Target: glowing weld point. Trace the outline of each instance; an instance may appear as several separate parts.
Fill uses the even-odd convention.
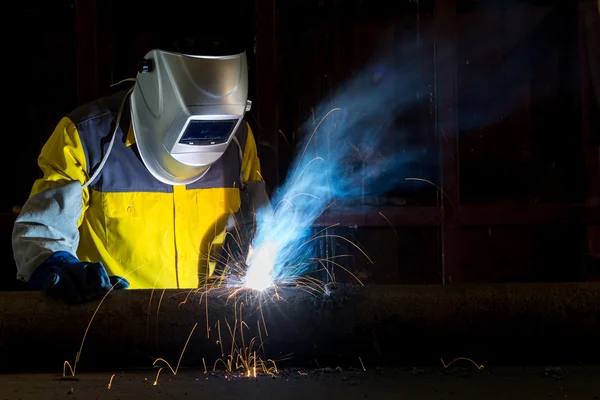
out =
[[[277,251],[277,245],[273,242],[266,242],[257,249],[255,250],[250,248],[246,263],[248,266],[246,274],[243,280],[244,287],[259,291],[263,291],[274,285],[274,270]]]

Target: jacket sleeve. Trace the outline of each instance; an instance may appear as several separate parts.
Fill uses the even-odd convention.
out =
[[[252,131],[248,124],[248,131],[243,153],[242,166],[242,174],[244,187],[241,191],[241,201],[240,210],[236,214],[235,218],[240,225],[244,225],[253,224],[258,210],[271,207],[270,200],[266,190],[266,186],[261,174],[261,167],[256,144]]]
[[[244,182],[253,181],[262,181],[261,168],[260,161],[258,155],[256,142],[253,133],[249,124],[247,124],[247,135],[243,151],[242,168],[242,175],[244,179]]]
[[[224,246],[230,250],[233,248],[240,249],[243,254],[247,252],[248,247],[256,229],[256,216],[258,211],[265,212],[272,212],[271,204],[261,172],[261,168],[255,140],[249,124],[242,156],[242,164],[241,179],[243,183],[240,193],[240,206],[239,210],[230,216],[227,223],[227,227],[224,233],[225,237],[217,237],[214,244],[225,241]]]
[[[17,268],[17,279],[27,281],[36,267],[56,251],[65,251],[75,256],[79,242],[79,233],[78,228],[82,221],[83,214],[87,208],[89,199],[89,192],[87,188],[83,189],[82,186],[88,178],[85,155],[76,127],[71,120],[65,117],[60,121],[41,151],[37,162],[44,176],[35,181],[30,194],[15,222],[12,235],[13,253]]]

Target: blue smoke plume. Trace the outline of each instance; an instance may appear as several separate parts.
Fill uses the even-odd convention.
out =
[[[418,98],[415,88],[415,63],[397,63],[397,56],[391,55],[366,66],[360,74],[343,85],[332,97],[321,103],[315,112],[315,119],[308,120],[304,125],[304,138],[298,147],[298,153],[285,182],[273,196],[274,212],[264,209],[257,212],[257,230],[247,262],[249,268],[243,280],[244,286],[256,289],[263,289],[275,283],[290,283],[317,266],[312,249],[314,245],[312,223],[333,203],[355,204],[371,197],[382,195],[406,179],[406,165],[415,159],[409,150],[401,145],[408,132],[402,127],[402,114],[416,106]],[[419,132],[409,132],[413,135]]]
[[[429,91],[420,79],[418,42],[398,47],[365,68],[316,109],[314,123],[311,119],[303,125],[304,139],[298,146],[299,153],[291,166],[287,179],[274,196],[275,211],[273,215],[266,210],[259,210],[257,217],[258,227],[247,262],[248,268],[244,283],[247,287],[264,288],[275,282],[290,282],[314,268],[313,233],[312,224],[327,207],[334,203],[355,204],[372,197],[381,195],[397,187],[408,177],[413,163],[426,164],[432,161],[421,152],[417,157],[405,143],[423,133],[413,127],[403,127],[408,112],[417,107],[423,107],[423,96],[429,97]],[[546,67],[549,55],[562,46],[561,7],[550,13],[540,12],[537,21],[521,26],[519,34],[512,32],[511,39],[497,36],[497,31],[475,26],[455,40],[459,65],[456,82],[458,97],[458,124],[461,131],[477,130],[481,132],[515,113],[531,111],[519,109],[519,102],[509,100],[526,88],[531,75]],[[435,70],[443,68],[445,52],[435,52]],[[532,93],[538,103],[544,99],[545,93]],[[443,38],[436,41],[436,48],[443,48]],[[497,60],[491,69],[489,60]],[[425,72],[432,65],[423,65]],[[503,59],[497,58],[502,49]]]

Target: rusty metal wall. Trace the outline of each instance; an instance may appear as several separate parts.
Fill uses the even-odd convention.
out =
[[[426,191],[400,190],[401,201],[388,208],[386,202],[326,212],[318,226],[339,223],[349,227],[358,225],[356,233],[350,228],[346,233],[354,236],[367,227],[364,236],[392,225],[406,237],[413,227],[434,225],[439,228],[439,241],[421,241],[423,251],[439,254],[434,275],[413,271],[414,265],[400,265],[396,255],[403,250],[392,240],[386,240],[385,251],[374,251],[390,269],[385,275],[417,282],[423,276],[435,276],[438,282],[529,281],[563,281],[596,279],[598,273],[584,261],[587,240],[584,227],[600,223],[599,208],[586,202],[585,164],[596,162],[583,141],[580,97],[585,84],[580,79],[578,25],[578,6],[577,2],[465,1],[452,2],[398,2],[388,5],[351,1],[274,2],[278,7],[278,48],[282,55],[279,98],[284,99],[279,109],[279,125],[286,144],[301,135],[299,128],[303,122],[312,118],[315,105],[356,72],[370,56],[390,42],[403,41],[418,43],[421,74],[414,88],[429,95],[416,113],[419,124],[411,126],[424,140],[419,144],[431,154],[440,154],[435,162],[440,174],[419,175],[433,180],[442,190],[427,185]],[[278,163],[282,177],[294,152],[279,145]],[[389,237],[379,231],[380,238]],[[406,270],[415,274],[407,277]]]
[[[374,281],[393,276],[393,283],[600,279],[594,259],[586,256],[597,251],[600,206],[593,200],[597,175],[584,172],[584,165],[598,165],[597,143],[593,133],[598,119],[589,88],[592,78],[583,67],[586,51],[579,33],[578,2],[542,1],[410,1],[308,0],[304,1],[254,0],[254,38],[249,37],[252,98],[256,100],[249,120],[257,135],[266,181],[272,190],[284,179],[303,120],[312,119],[315,106],[363,65],[371,56],[395,43],[408,42],[418,45],[414,90],[421,100],[406,120],[418,135],[408,144],[434,155],[426,165],[415,164],[409,174],[430,179],[434,184],[405,185],[375,205],[365,204],[350,210],[329,210],[316,225],[339,223],[378,254],[377,272],[370,274]],[[8,183],[12,189],[0,200],[2,231],[1,253],[10,261],[2,271],[1,288],[12,287],[13,272],[10,253],[11,207],[23,203],[38,172],[35,162],[39,149],[60,117],[74,106],[109,92],[111,83],[131,75],[149,40],[127,22],[134,16],[115,2],[67,1],[51,7],[41,2],[29,2],[21,15],[30,28],[16,41],[23,67],[17,71],[24,86],[17,92],[18,116],[28,124],[15,124],[9,143],[20,161],[18,176]],[[407,256],[407,244],[421,252],[421,256]],[[5,169],[15,168],[5,158]],[[354,258],[350,265],[362,262]]]

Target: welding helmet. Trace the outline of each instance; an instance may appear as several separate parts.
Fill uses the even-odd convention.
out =
[[[251,104],[248,98],[248,81],[246,51],[231,55],[208,56],[154,49],[146,54],[139,67],[135,87],[131,96],[131,114],[135,140],[141,160],[152,175],[161,182],[172,185],[187,185],[199,180],[227,149]]]

